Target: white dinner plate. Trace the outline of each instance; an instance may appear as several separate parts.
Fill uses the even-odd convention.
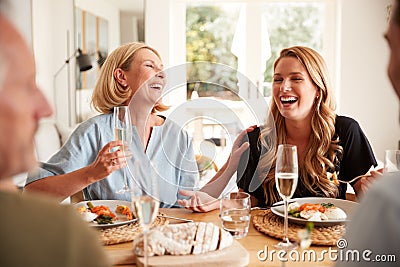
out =
[[[131,223],[136,221],[138,219],[128,220],[126,217],[126,215],[118,214],[114,211],[118,205],[123,205],[128,206],[131,210],[132,211],[131,203],[129,201],[113,200],[93,200],[91,201],[84,201],[77,203],[74,205],[76,208],[83,207],[88,208],[87,203],[90,202],[95,206],[98,206],[103,205],[109,207],[111,211],[112,212],[116,215],[117,219],[113,224],[98,224],[94,221],[89,222],[89,225],[98,228],[107,228],[112,227],[119,226]]]
[[[346,213],[347,217],[346,219],[338,220],[313,221],[312,221],[301,218],[297,218],[290,215],[288,217],[289,221],[297,223],[304,224],[308,222],[313,222],[317,226],[328,226],[338,224],[343,224],[349,222],[349,216],[358,205],[358,203],[341,199],[331,198],[327,198],[310,197],[306,198],[298,198],[290,199],[289,203],[296,201],[301,205],[305,203],[317,204],[326,203],[331,203],[337,207],[342,209]],[[278,202],[271,207],[271,211],[276,215],[284,218],[284,205],[279,205],[283,202]],[[279,204],[276,207],[273,206]]]

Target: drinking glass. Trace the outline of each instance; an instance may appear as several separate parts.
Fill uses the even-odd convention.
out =
[[[146,159],[140,161],[136,159],[134,163],[133,172],[134,185],[131,192],[133,211],[141,226],[143,231],[143,242],[144,262],[144,266],[148,266],[148,245],[147,238],[150,227],[154,221],[158,214],[159,206],[158,177],[154,163]]]
[[[113,120],[114,128],[115,140],[117,141],[119,140],[124,142],[124,146],[119,147],[122,151],[126,161],[126,151],[129,147],[132,141],[132,127],[130,115],[129,108],[128,106],[119,106],[114,108],[114,122]],[[130,191],[127,179],[126,166],[123,170],[124,186],[115,193],[124,194]]]
[[[222,221],[222,225],[224,229],[231,233],[234,238],[243,238],[247,235],[249,226],[250,218],[251,205],[250,198],[250,194],[243,192],[233,192],[221,198],[220,205],[220,216]]]
[[[275,246],[280,249],[287,250],[291,250],[297,247],[297,244],[290,242],[288,236],[288,201],[293,195],[297,186],[298,180],[298,166],[297,151],[297,147],[293,145],[282,144],[278,146],[276,158],[275,181],[277,190],[284,202],[284,237],[282,241]]]
[[[384,170],[384,172],[395,172],[400,171],[400,150],[385,150]]]

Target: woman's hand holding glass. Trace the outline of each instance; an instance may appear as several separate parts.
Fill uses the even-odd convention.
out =
[[[115,149],[124,145],[124,141],[111,141],[101,149],[93,163],[88,166],[91,170],[90,175],[95,181],[100,180],[106,177],[113,172],[119,169],[123,168],[127,166],[127,161],[132,157],[132,153],[128,151],[124,153],[124,152],[120,150]]]

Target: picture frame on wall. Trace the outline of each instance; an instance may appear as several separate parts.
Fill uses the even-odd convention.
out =
[[[75,7],[75,34],[76,48],[81,49],[83,53],[88,54],[91,59],[92,67],[89,71],[81,72],[78,65],[75,69],[76,79],[76,119],[77,123],[81,122],[96,114],[96,113],[90,106],[92,93],[100,73],[100,69],[106,58],[109,52],[109,45],[108,41],[109,37],[109,24],[107,20],[77,7]]]
[[[78,67],[76,67],[76,90],[87,89],[93,89],[95,86],[101,66],[108,54],[109,49],[108,42],[108,21],[105,19],[90,13],[79,8],[75,8],[75,33],[76,47],[82,50],[83,53],[89,54],[92,60],[92,69],[85,72],[80,72]]]

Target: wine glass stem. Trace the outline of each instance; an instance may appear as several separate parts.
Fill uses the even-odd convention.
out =
[[[128,186],[127,175],[126,171],[126,167],[125,166],[123,170],[124,186],[124,190],[128,190],[129,189]],[[122,150],[124,157],[125,162],[127,160],[126,157],[125,151],[125,147],[122,147]]]
[[[123,170],[124,184],[124,189],[127,189],[128,188],[127,177],[126,171],[126,167],[125,166]]]
[[[288,205],[288,201],[287,197],[284,197],[284,228],[284,237],[283,241],[287,243],[289,243],[288,234]]]
[[[144,250],[144,267],[147,267],[148,265],[148,241],[147,234],[148,236],[148,231],[147,227],[144,227],[143,230],[143,234]]]

